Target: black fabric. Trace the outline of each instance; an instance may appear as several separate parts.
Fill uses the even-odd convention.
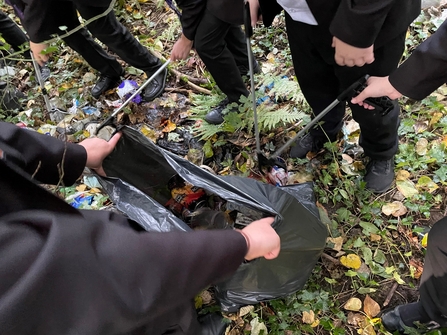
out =
[[[395,71],[389,77],[390,83],[402,94],[411,98],[419,100],[424,98],[447,81],[447,22],[444,22],[437,30],[434,34],[425,41],[414,50],[409,58]]]
[[[432,321],[438,322],[442,326],[447,326],[447,244],[445,243],[447,234],[447,217],[444,218],[435,223],[428,235],[428,243],[423,272],[420,285],[420,300],[424,309]]]
[[[331,46],[332,40],[332,35],[326,27],[320,26],[313,26],[292,20],[290,16],[286,13],[286,26],[296,75],[301,89],[307,101],[312,108],[314,113],[317,114],[334,101],[341,92],[357,80],[366,74],[381,76],[385,76],[396,68],[404,49],[405,31],[401,31],[395,38],[381,47],[374,49],[375,61],[362,67],[354,67],[338,66],[334,59],[334,50]],[[398,146],[397,130],[399,123],[399,106],[395,101],[395,108],[383,118],[378,112],[366,110],[362,107],[357,105],[350,105],[355,120],[360,124],[361,130],[360,144],[363,148],[366,155],[373,159],[382,160],[390,159],[396,153]],[[313,137],[326,139],[325,132],[332,141],[341,128],[345,111],[345,103],[341,103],[322,118],[324,133],[320,126],[311,130]]]
[[[404,324],[411,327],[414,326],[414,322],[427,323],[432,320],[430,318],[425,311],[420,302],[413,302],[415,303],[410,303],[399,307],[399,314]]]
[[[85,335],[136,334],[158,335],[167,334],[197,335],[198,324],[191,300],[206,286],[225,279],[234,273],[243,260],[247,249],[245,238],[237,231],[219,231],[151,233],[133,231],[124,216],[106,211],[80,211],[70,206],[64,201],[38,185],[31,179],[39,161],[36,178],[55,184],[61,179],[59,167],[64,167],[67,181],[74,181],[83,171],[86,155],[84,148],[78,145],[62,142],[48,136],[0,122],[0,241],[0,334],[5,335],[28,334],[42,335],[79,334]]]
[[[197,52],[203,61],[219,87],[224,94],[226,94],[230,102],[238,102],[241,96],[248,96],[249,94],[240,74],[238,67],[243,67],[248,68],[248,53],[247,46],[243,31],[240,26],[229,24],[219,19],[208,10],[205,10],[204,14],[197,28],[195,39],[195,47]]]
[[[7,14],[0,10],[0,33],[3,39],[16,51],[20,51],[20,46],[26,47],[28,41],[26,36],[22,30],[9,18]],[[29,51],[25,56],[29,56]]]
[[[362,48],[368,47],[373,44],[378,48],[394,38],[408,27],[411,22],[420,14],[421,6],[421,0],[362,0],[354,1],[338,0],[334,1],[320,0],[307,0],[307,3],[318,24],[329,29],[332,35],[351,45]],[[268,0],[259,0],[264,24],[270,26],[274,18],[282,9],[276,1]]]
[[[85,58],[89,64],[103,75],[113,78],[119,78],[123,73],[123,69],[116,59],[108,54],[95,42],[90,33],[127,63],[144,71],[150,75],[160,67],[161,63],[159,59],[152,54],[135,39],[132,35],[116,18],[113,9],[106,16],[96,19],[88,25],[88,31],[82,28],[64,39],[67,44]],[[62,35],[65,31],[60,31],[60,27],[65,26],[68,31],[79,26],[79,20],[77,16],[77,11],[86,21],[105,12],[108,8],[110,0],[106,4],[101,6],[97,3],[75,0],[71,1],[53,0],[42,2],[35,0],[26,0],[23,23],[32,41],[38,43],[51,38],[55,34]]]

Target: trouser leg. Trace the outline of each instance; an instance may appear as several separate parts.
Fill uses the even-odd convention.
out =
[[[80,54],[88,63],[92,67],[103,75],[113,78],[118,78],[122,75],[123,71],[122,67],[115,58],[111,56],[97,43],[93,39],[86,29],[81,29],[63,39],[67,45]],[[68,30],[70,30],[78,26],[79,22],[75,8],[72,2],[64,1],[53,1],[52,8],[52,17],[54,17],[53,25],[54,27],[51,33],[56,34],[63,34],[57,27],[62,26],[66,26]]]
[[[294,21],[286,14],[287,31],[296,75],[304,96],[316,115],[335,100],[340,93],[365,74],[384,76],[390,74],[392,70],[396,68],[402,54],[404,46],[404,32],[397,37],[375,50],[375,61],[362,67],[341,67],[336,64],[334,58],[334,50],[331,46],[332,36],[327,27],[313,26]],[[361,130],[360,144],[363,148],[366,155],[374,159],[389,159],[396,153],[398,145],[397,129],[399,124],[399,106],[395,102],[395,108],[383,118],[379,113],[369,111],[358,105],[351,106],[353,113],[353,118],[359,123]],[[341,128],[346,104],[342,102],[323,118],[324,124],[320,127],[315,128],[312,132],[313,136],[323,137],[325,131],[332,141]]]
[[[423,272],[421,279],[420,289],[421,302],[426,312],[430,318],[444,326],[447,326],[447,245],[446,241],[447,235],[447,217],[444,218],[435,223],[428,236],[428,243]]]
[[[0,33],[6,42],[11,45],[14,50],[19,51],[21,45],[27,44],[28,40],[25,34],[16,23],[9,18],[6,13],[0,11]]]
[[[88,29],[92,34],[95,37],[107,46],[111,50],[117,54],[125,62],[150,74],[154,73],[161,65],[160,60],[139,43],[135,38],[122,24],[118,22],[113,10],[104,17],[99,18],[88,25]],[[94,7],[78,5],[77,9],[83,18],[87,20],[106,11],[108,7]]]
[[[225,38],[225,42],[227,43],[227,46],[233,56],[241,74],[245,75],[249,69],[248,54],[247,43],[245,35],[240,26],[230,26],[227,34]]]
[[[229,31],[233,26],[218,19],[207,10],[205,12],[197,29],[195,40],[195,47],[199,55],[205,64],[221,91],[226,94],[230,102],[238,102],[241,96],[248,96],[249,93],[245,85],[239,72],[235,58],[229,48],[225,39]]]

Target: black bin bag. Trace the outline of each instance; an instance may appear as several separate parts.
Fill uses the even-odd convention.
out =
[[[324,248],[328,230],[319,219],[311,183],[307,183],[281,187],[277,187],[251,179],[233,176],[216,176],[184,159],[157,146],[138,131],[128,127],[122,127],[123,135],[113,153],[106,158],[103,165],[108,177],[99,180],[118,208],[148,231],[171,231],[175,230],[190,231],[191,227],[163,206],[171,197],[167,184],[173,176],[178,175],[188,182],[226,200],[227,207],[246,214],[259,213],[263,216],[275,216],[273,227],[281,238],[281,253],[275,260],[258,259],[242,264],[231,278],[215,285],[217,296],[223,311],[233,312],[243,305],[252,304],[285,296],[303,288]]]

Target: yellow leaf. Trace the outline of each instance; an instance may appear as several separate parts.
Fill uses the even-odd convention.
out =
[[[371,233],[370,236],[370,240],[373,242],[377,242],[381,240],[381,236],[376,234]]]
[[[93,187],[94,188],[91,188],[89,192],[92,193],[101,193],[101,190],[97,188]]]
[[[167,133],[171,132],[177,128],[175,127],[177,127],[175,123],[174,123],[169,120],[168,119],[167,124],[163,130],[161,131],[163,132],[167,132]]]
[[[415,186],[415,185],[412,181],[408,180],[397,180],[396,182],[396,186],[398,190],[402,193],[404,197],[409,198],[410,198],[419,193]]]
[[[375,301],[368,295],[366,295],[366,296],[363,303],[364,307],[363,308],[364,312],[368,315],[368,317],[372,318],[376,316],[380,313],[380,308],[379,304]]]
[[[440,187],[428,176],[423,176],[418,179],[417,185],[416,185],[419,190],[421,188],[427,190],[431,193],[433,192]]]
[[[364,328],[363,329],[362,335],[376,335],[376,333],[373,326],[370,324],[369,324]]]
[[[319,319],[318,319],[314,321],[311,325],[312,329],[313,328],[317,327],[320,323]]]
[[[410,173],[408,171],[404,170],[401,170],[397,171],[396,177],[396,181],[403,180],[401,181],[409,179],[410,175]]]
[[[309,324],[313,324],[315,321],[315,315],[313,311],[311,309],[309,312],[305,311],[303,311],[302,320],[303,323]]]
[[[427,247],[428,239],[428,233],[426,233],[423,237],[421,241],[421,243],[422,247],[426,248]]]
[[[340,259],[341,264],[348,268],[357,269],[359,269],[361,265],[361,261],[360,257],[354,254],[349,254],[345,256],[342,256]]]
[[[80,184],[82,185],[78,185],[76,188],[76,189],[78,192],[82,192],[85,191],[87,186],[84,184]]]
[[[199,295],[195,297],[195,308],[197,309],[201,308],[203,303],[202,304],[202,299],[200,295]]]
[[[362,304],[361,300],[355,297],[351,297],[346,303],[345,302],[344,309],[352,311],[360,311]]]
[[[430,127],[431,127],[437,123],[444,115],[445,114],[438,112],[436,112],[432,114],[431,115],[429,122]]]

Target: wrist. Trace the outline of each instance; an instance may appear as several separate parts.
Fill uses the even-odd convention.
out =
[[[250,241],[250,237],[242,230],[238,230],[239,234],[240,232],[241,234],[244,238],[246,242],[247,248],[246,254],[245,254],[244,258],[247,259],[248,259],[247,257],[249,253],[251,244]]]

